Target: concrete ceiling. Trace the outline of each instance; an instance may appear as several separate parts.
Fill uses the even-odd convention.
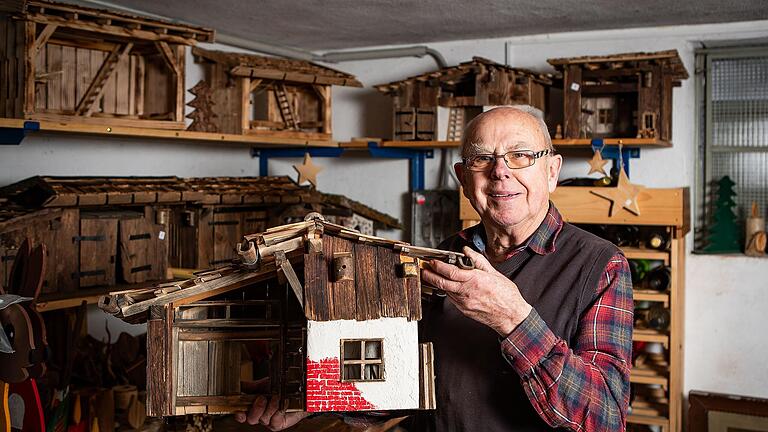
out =
[[[343,49],[396,44],[422,44],[430,42],[588,30],[757,20],[768,19],[768,2],[764,0],[580,0],[572,1],[550,0],[231,0],[81,0],[77,3],[96,1],[102,5],[120,6],[215,29],[219,33],[261,43],[310,51]]]

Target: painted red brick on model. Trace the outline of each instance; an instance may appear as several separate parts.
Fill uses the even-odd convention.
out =
[[[306,409],[310,412],[333,411],[348,411],[369,410],[376,409],[373,405],[364,399],[359,389],[352,383],[341,383],[340,378],[339,358],[327,358],[316,362],[307,359],[307,390]]]

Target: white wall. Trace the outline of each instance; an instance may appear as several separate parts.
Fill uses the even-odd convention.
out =
[[[307,361],[319,362],[326,359],[340,359],[340,339],[383,339],[382,346],[385,380],[380,382],[354,382],[355,387],[361,392],[361,396],[376,408],[382,410],[405,409],[419,409],[419,359],[417,321],[409,321],[405,318],[382,318],[368,321],[343,320],[323,321],[307,321]]]
[[[750,258],[688,255],[687,260],[686,290],[685,391],[695,389],[768,397],[768,368],[759,364],[768,354],[768,341],[763,311],[768,310],[768,261]],[[34,175],[167,175],[190,176],[221,175],[258,175],[257,160],[250,159],[247,147],[209,143],[55,135],[32,135],[19,146],[0,146],[0,186]],[[768,37],[768,21],[759,22],[586,32],[428,44],[444,55],[449,64],[456,64],[477,55],[503,63],[508,56],[511,65],[541,70],[547,70],[546,58],[624,52],[678,49],[689,74],[693,75],[694,50],[700,41],[761,38]],[[334,67],[356,75],[365,87],[361,89],[334,88],[333,116],[335,139],[342,140],[363,136],[389,136],[391,119],[390,101],[369,87],[436,69],[434,62],[427,57],[340,63]],[[401,160],[373,160],[360,153],[335,160],[318,158],[314,162],[326,168],[318,177],[320,189],[326,192],[341,193],[406,221],[408,208],[404,201],[408,186],[408,163]],[[673,149],[643,149],[640,160],[632,160],[632,181],[650,187],[693,186],[695,169],[694,112],[693,77],[674,90],[673,131]],[[290,165],[301,162],[296,158],[270,161],[270,174],[296,175]],[[584,161],[565,162],[564,176],[584,175],[587,169]],[[427,161],[427,188],[436,187],[439,158]],[[190,62],[187,67],[189,85],[201,77],[198,68]],[[386,235],[397,238],[401,234],[393,232]]]

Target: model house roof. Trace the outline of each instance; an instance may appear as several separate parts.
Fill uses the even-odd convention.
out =
[[[352,75],[306,61],[262,56],[248,54],[206,50],[196,47],[191,51],[195,56],[221,64],[228,68],[230,74],[237,76],[244,76],[252,78],[270,79],[303,83],[327,85],[336,85],[356,87],[362,87],[361,83]]]
[[[322,193],[307,186],[301,186],[286,176],[185,178],[173,177],[59,177],[35,176],[0,189],[0,202],[6,201],[0,214],[0,223],[41,208],[108,205],[196,203],[208,205],[316,204],[349,210],[388,227],[401,228],[397,219],[373,209],[361,203],[342,196]]]
[[[102,298],[99,305],[102,309],[127,321],[134,321],[154,306],[174,305],[179,306],[206,299],[238,289],[265,289],[257,283],[278,277],[278,270],[284,274],[303,310],[307,319],[322,321],[343,319],[366,320],[388,317],[405,317],[411,320],[421,319],[421,292],[418,273],[407,277],[399,273],[401,264],[407,262],[416,265],[409,255],[413,250],[440,255],[440,251],[415,248],[406,243],[367,235],[326,221],[318,217],[313,217],[306,221],[276,227],[260,233],[245,236],[238,248],[241,258],[230,266],[198,273],[195,278],[184,281],[167,283],[143,289],[112,293]],[[339,253],[350,255],[355,277],[341,280],[330,274],[333,267],[332,261]],[[296,277],[293,265],[305,268],[305,279],[303,285]]]
[[[548,63],[559,69],[563,68],[567,65],[572,65],[576,64],[590,70],[601,70],[624,69],[643,66],[645,64],[660,64],[668,67],[672,74],[673,80],[677,81],[689,78],[688,74],[676,50],[663,51],[647,53],[643,52],[627,53],[603,56],[586,56],[565,58],[547,59]]]
[[[70,27],[79,31],[91,31],[109,34],[119,37],[164,41],[192,45],[197,42],[214,42],[214,30],[200,27],[181,24],[114,11],[40,0],[27,0],[22,7],[14,6],[16,11],[25,10],[25,18],[37,22],[51,24],[64,27]]]
[[[488,70],[499,69],[508,72],[527,77],[543,84],[552,85],[551,75],[543,74],[526,69],[510,67],[481,57],[474,57],[471,61],[464,62],[456,66],[446,67],[439,70],[414,76],[401,80],[374,86],[378,90],[383,93],[387,94],[398,91],[402,86],[419,81],[424,81],[435,80],[442,83],[451,84],[459,82],[466,76],[472,74],[484,73]]]

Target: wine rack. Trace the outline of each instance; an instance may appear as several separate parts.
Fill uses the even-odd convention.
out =
[[[632,397],[627,423],[628,431],[647,431],[680,432],[682,428],[683,374],[683,352],[685,236],[689,230],[689,188],[661,189],[645,189],[638,197],[640,216],[621,210],[609,217],[610,202],[591,193],[594,187],[558,187],[551,198],[566,221],[606,237],[606,232],[617,227],[637,227],[636,232],[663,232],[666,237],[659,249],[650,248],[644,241],[621,241],[619,246],[629,261],[643,261],[652,263],[651,269],[660,266],[669,267],[669,287],[664,290],[651,289],[646,283],[634,283],[633,293],[635,305],[666,310],[668,314],[668,324],[660,329],[637,322],[633,333],[633,365],[630,377]],[[479,223],[479,218],[462,194],[460,212],[463,228]],[[641,353],[638,348],[644,345]]]

